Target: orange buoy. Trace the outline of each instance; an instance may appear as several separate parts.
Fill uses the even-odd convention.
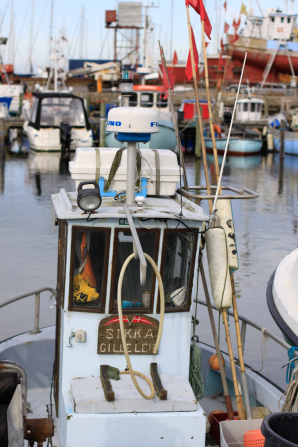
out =
[[[216,354],[213,354],[209,359],[209,365],[211,369],[215,370],[219,370],[219,364],[218,359]],[[223,357],[222,358],[223,366],[225,363]]]
[[[211,419],[213,414],[224,413],[224,411],[220,410],[213,410],[213,411],[209,413],[208,418],[208,419],[211,425]]]

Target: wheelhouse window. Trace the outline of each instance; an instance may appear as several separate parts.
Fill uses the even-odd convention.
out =
[[[163,97],[164,93],[163,95],[162,93],[157,95],[157,107],[162,108],[166,108],[168,104],[168,99],[164,99]]]
[[[161,271],[165,296],[165,312],[175,312],[188,311],[190,307],[194,266],[197,243],[197,234],[191,231],[185,230],[165,230],[164,236],[162,260]],[[158,311],[160,311],[160,302],[158,302]]]
[[[76,98],[47,97],[49,98],[43,98],[41,102],[40,123],[40,127],[58,127],[62,122],[66,122],[73,127],[86,127],[86,123],[83,105],[81,99]]]
[[[250,103],[250,110],[251,112],[255,112],[255,108],[256,104],[254,103]]]
[[[261,112],[261,103],[258,103],[257,106],[257,111],[260,112]]]
[[[238,105],[238,112],[241,113],[242,105],[240,102]]]
[[[70,279],[69,310],[73,311],[88,312],[104,312],[106,293],[106,286],[108,265],[110,234],[110,229],[99,228],[90,230],[85,227],[74,227],[72,235],[71,272]]]
[[[282,24],[284,21],[284,17],[280,17],[282,18],[280,20]]]
[[[122,291],[122,304],[123,312],[128,313],[152,313],[156,278],[151,264],[147,261],[147,268],[146,281],[144,287],[140,283],[140,264],[139,259],[133,258],[128,265],[123,278]],[[133,239],[129,229],[116,229],[115,232],[113,260],[110,300],[110,313],[118,313],[117,306],[117,291],[121,268],[128,256],[132,254],[133,250]],[[142,246],[143,252],[147,254],[157,263],[159,240],[159,230],[148,230],[138,229],[138,235]]]
[[[153,107],[153,97],[154,99],[153,93],[142,93],[140,99],[140,106],[143,107]]]
[[[244,103],[243,106],[243,112],[247,112],[248,110],[248,103]]]
[[[33,103],[30,119],[30,122],[34,123],[36,122],[36,118],[38,105],[38,99],[36,98],[34,98]]]
[[[132,107],[136,107],[137,105],[138,99],[137,92],[136,94],[135,92],[131,94],[129,98],[129,106]]]

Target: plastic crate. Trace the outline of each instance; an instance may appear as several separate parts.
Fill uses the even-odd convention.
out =
[[[211,415],[211,419],[210,424],[211,422],[211,427],[210,434],[212,437],[217,443],[220,447],[220,422],[227,420],[229,414],[225,413],[216,413]],[[233,415],[235,416],[233,417],[238,416],[238,412],[234,412]]]

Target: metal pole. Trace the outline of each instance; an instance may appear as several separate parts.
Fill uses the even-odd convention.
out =
[[[135,179],[136,157],[136,143],[134,142],[129,142],[127,148],[127,168],[126,191],[126,204],[129,205],[134,205],[135,203]]]
[[[33,73],[32,60],[33,35],[33,29],[34,11],[34,0],[32,0],[32,6],[31,21],[31,25],[30,42],[30,56],[29,60],[30,66],[30,73]]]
[[[52,37],[53,25],[53,12],[54,0],[52,0],[51,3],[51,8],[50,25],[50,37],[49,41],[50,39],[49,46],[49,56],[51,56],[52,48],[52,41],[53,35]]]
[[[39,324],[40,306],[40,292],[37,292],[35,296],[35,313],[34,326],[34,330],[31,332],[34,334],[41,332],[39,329]]]
[[[106,115],[106,105],[103,101],[100,105],[100,147],[104,147],[105,145],[105,133]]]
[[[246,336],[246,322],[242,321],[241,328],[241,339],[242,351],[244,355],[245,340]]]

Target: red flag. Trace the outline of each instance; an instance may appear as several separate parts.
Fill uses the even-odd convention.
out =
[[[224,25],[224,33],[226,33],[227,35],[230,25],[225,22]]]
[[[166,71],[163,63],[162,61],[162,65],[163,83],[163,88],[162,93],[164,94],[163,98],[166,99],[168,98],[168,90],[169,86],[172,90],[174,88],[175,82],[175,76],[173,76],[172,72],[172,68],[170,67],[167,68],[170,85],[169,85],[167,80]]]
[[[233,26],[235,30],[235,34],[236,33],[240,25],[241,19],[240,17],[237,22],[236,20],[235,22],[235,19],[233,19]]]
[[[218,68],[220,72],[223,68],[224,64],[223,60],[222,53],[220,53],[219,60]]]
[[[223,52],[225,48],[224,47],[223,39],[221,37],[221,48]]]
[[[195,71],[196,73],[198,68],[199,58],[198,53],[194,36],[193,31],[191,26],[192,39],[193,51],[194,57]],[[188,79],[189,82],[191,80],[193,76],[192,69],[191,58],[190,51],[189,51],[186,68],[185,72]]]
[[[178,62],[178,58],[176,50],[174,52],[172,63],[173,66],[177,64]]]
[[[209,42],[205,42],[205,48],[207,48],[209,44]]]
[[[191,6],[201,17],[201,21],[205,21],[204,25],[204,29],[206,34],[211,41],[211,35],[212,27],[209,18],[207,14],[202,0],[185,0],[186,7],[187,6]]]
[[[232,36],[230,36],[230,43],[233,44],[239,39],[239,37],[237,33],[235,32],[236,33]]]
[[[227,2],[225,1],[223,5],[223,7],[227,12]]]

